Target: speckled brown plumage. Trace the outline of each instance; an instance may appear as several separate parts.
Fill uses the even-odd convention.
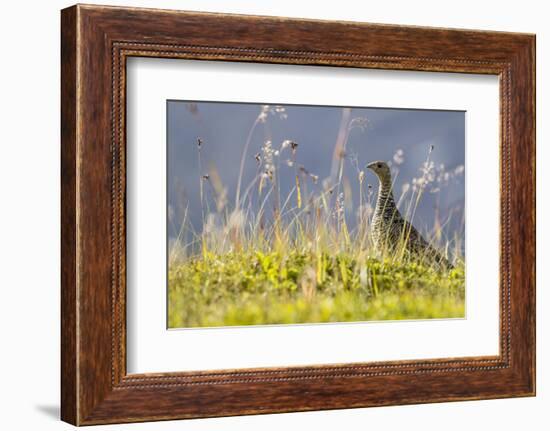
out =
[[[393,196],[391,174],[389,166],[385,162],[375,161],[366,166],[376,174],[379,180],[379,191],[371,226],[371,233],[374,244],[377,249],[383,251],[396,252],[399,246],[403,247],[404,254],[410,259],[417,260],[445,269],[450,269],[454,267],[444,256],[425,240],[412,224],[405,220],[398,209]]]

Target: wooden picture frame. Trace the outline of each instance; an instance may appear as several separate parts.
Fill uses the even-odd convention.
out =
[[[65,422],[81,425],[360,407],[525,396],[535,395],[535,35],[525,34],[415,27],[111,7],[78,5],[62,10],[61,41],[62,236],[61,417]],[[126,371],[125,272],[125,64],[130,56],[337,66],[381,69],[491,74],[500,76],[501,202],[500,235],[500,355],[492,357],[470,357],[298,367],[128,375]]]

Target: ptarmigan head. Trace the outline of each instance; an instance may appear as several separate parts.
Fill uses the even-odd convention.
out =
[[[374,172],[378,177],[381,182],[384,182],[388,180],[391,180],[391,174],[390,169],[387,163],[383,161],[375,161],[370,163],[366,166],[366,167]]]

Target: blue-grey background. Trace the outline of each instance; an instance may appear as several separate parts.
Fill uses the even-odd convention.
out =
[[[263,104],[180,101],[167,101],[168,206],[173,218],[168,227],[169,239],[174,238],[183,218],[184,208],[188,207],[188,219],[197,233],[202,231],[199,183],[201,175],[206,174],[210,166],[215,166],[228,192],[228,202],[231,208],[234,202],[241,154],[248,134]],[[434,145],[430,157],[436,167],[444,164],[444,170],[451,172],[465,163],[465,113],[461,111],[445,111],[377,108],[352,108],[350,118],[367,118],[366,127],[351,128],[346,148],[346,171],[353,193],[352,208],[346,208],[346,220],[352,229],[356,221],[355,213],[358,203],[358,184],[356,170],[350,163],[349,156],[356,155],[361,170],[369,162],[375,160],[392,161],[397,150],[403,150],[403,155],[394,187],[396,200],[401,193],[403,185],[422,175],[420,169],[428,154],[429,148]],[[330,176],[334,149],[341,122],[343,107],[280,105],[285,108],[286,119],[277,114],[269,114],[266,123],[258,124],[246,155],[243,188],[247,186],[257,173],[257,164],[253,156],[259,152],[266,139],[271,139],[275,148],[279,148],[283,140],[288,139],[298,142],[297,162],[319,177],[318,185],[308,184],[309,190],[322,189],[322,180]],[[455,176],[439,193],[424,192],[412,223],[424,233],[434,226],[435,206],[439,206],[439,217],[444,221],[452,211],[450,222],[444,226],[444,234],[448,238],[458,235],[463,246],[464,228],[463,224],[465,191],[464,174]],[[285,196],[295,184],[294,169],[283,165],[280,172],[281,195]],[[204,141],[201,152],[203,172],[198,171],[197,137]],[[377,180],[371,171],[365,169],[365,183],[373,185],[376,193]],[[288,153],[282,159],[290,158]]]

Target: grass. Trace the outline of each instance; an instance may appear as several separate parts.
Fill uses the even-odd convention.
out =
[[[439,268],[426,261],[409,258],[398,251],[377,250],[372,243],[369,231],[375,192],[363,182],[365,177],[358,161],[345,156],[347,136],[358,120],[350,117],[351,111],[343,108],[342,121],[334,151],[331,177],[324,181],[322,191],[313,192],[318,176],[299,163],[299,145],[289,139],[277,147],[267,140],[254,158],[257,165],[256,176],[248,186],[242,186],[243,170],[255,130],[272,116],[284,114],[284,108],[264,106],[253,124],[243,148],[234,205],[228,206],[228,191],[214,167],[202,173],[204,152],[207,144],[200,138],[197,143],[202,227],[197,233],[188,221],[188,207],[183,211],[177,235],[170,246],[168,280],[168,323],[170,328],[274,324],[285,324],[464,317],[465,269],[459,250],[459,234],[455,232],[451,240],[445,240],[444,229],[448,221],[436,219],[434,229],[426,236],[447,256],[455,256],[455,268],[450,270]],[[398,200],[406,218],[412,219],[423,193],[432,186],[432,192],[439,193],[452,173],[436,169],[428,157],[421,169],[422,175],[405,188]],[[357,214],[347,214],[350,199],[349,182],[353,179],[358,182],[360,193]],[[281,195],[279,175],[292,175],[296,186],[285,196]],[[350,230],[346,221],[351,215],[357,218],[356,228]],[[394,178],[403,153],[400,149],[394,160]]]
[[[402,264],[386,259],[382,261],[372,258],[362,258],[344,253],[335,255],[306,253],[294,250],[286,254],[275,252],[265,254],[260,252],[244,253],[209,254],[203,257],[197,257],[172,267],[169,272],[169,327],[190,327],[303,323],[464,317],[464,269],[460,267],[444,273],[413,262]]]

